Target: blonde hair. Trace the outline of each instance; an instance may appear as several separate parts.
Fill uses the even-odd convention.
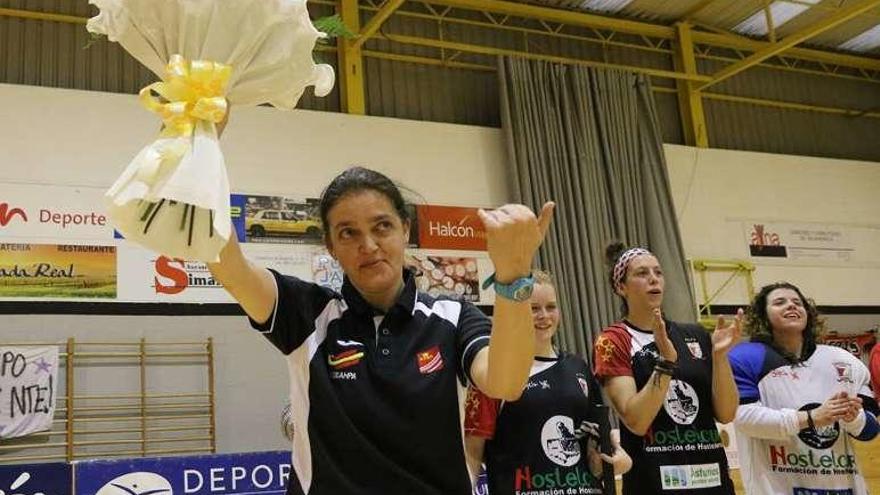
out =
[[[545,284],[553,286],[555,289],[555,283],[551,274],[547,271],[539,269],[533,269],[531,274],[534,279],[536,284]]]

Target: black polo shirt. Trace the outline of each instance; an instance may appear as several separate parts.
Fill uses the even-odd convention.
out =
[[[377,313],[345,278],[341,293],[273,271],[278,289],[278,299],[272,316],[263,326],[251,321],[287,358],[290,375],[292,414],[295,431],[293,446],[293,466],[305,494],[399,493],[404,494],[469,494],[472,488],[463,453],[463,411],[471,363],[479,350],[488,345],[491,322],[482,312],[467,302],[432,297],[417,290],[411,272],[404,271],[404,288],[396,304],[384,315]]]

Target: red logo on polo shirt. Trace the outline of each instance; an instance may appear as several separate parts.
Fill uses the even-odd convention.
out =
[[[332,354],[328,356],[328,364],[335,370],[342,370],[358,364],[365,354],[361,349],[350,349],[337,354]]]
[[[434,346],[426,350],[422,351],[417,354],[417,359],[420,373],[425,374],[429,374],[439,370],[443,369],[444,363],[438,346]]]

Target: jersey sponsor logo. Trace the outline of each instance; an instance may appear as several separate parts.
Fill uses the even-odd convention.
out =
[[[172,495],[172,488],[170,482],[163,477],[157,474],[149,472],[133,472],[117,477],[106,484],[96,492],[96,495]]]
[[[599,494],[603,493],[598,481],[580,464],[571,469],[564,469],[557,466],[553,471],[545,472],[533,472],[531,466],[521,466],[516,469],[514,479],[514,486],[516,495],[541,495],[551,493],[576,493],[580,495]]]
[[[644,437],[645,441],[645,451],[651,453],[661,452],[690,451],[698,450],[702,451],[723,448],[722,438],[717,428],[705,429],[681,428],[677,425],[675,428],[666,430],[656,430],[649,428]]]
[[[541,445],[547,458],[559,465],[565,467],[572,466],[580,460],[581,456],[581,451],[578,439],[574,436],[574,423],[572,418],[566,416],[558,415],[550,418],[546,421],[542,429],[541,436]]]
[[[696,359],[703,359],[703,354],[702,349],[698,341],[688,341],[686,343],[689,350],[692,356]]]
[[[353,371],[331,371],[331,377],[335,380],[357,380],[357,373]]]
[[[341,346],[342,347],[364,347],[364,344],[358,341],[350,340],[337,340],[337,345]]]
[[[349,349],[336,354],[332,354],[328,356],[328,364],[335,370],[342,370],[358,364],[364,356],[364,352],[359,348],[357,349]]]
[[[793,487],[793,495],[853,495],[854,491],[851,489],[821,489],[811,488]]]
[[[547,390],[551,389],[551,385],[550,385],[548,380],[537,380],[535,381],[529,380],[526,385],[526,390],[531,390],[531,389],[540,387],[541,390]]]
[[[773,378],[787,378],[793,381],[798,381],[800,378],[797,372],[792,369],[782,368],[780,369],[776,369],[770,372],[769,376]]]
[[[854,383],[852,376],[852,368],[851,363],[845,362],[832,362],[833,365],[836,371],[837,381],[839,383],[847,383],[851,384]]]
[[[585,376],[581,373],[577,373],[576,378],[581,389],[585,397],[589,397],[589,386]]]
[[[803,443],[815,449],[827,449],[834,445],[838,440],[840,433],[840,424],[836,422],[829,425],[813,429],[809,428],[805,428],[798,433],[798,436]],[[801,407],[800,410],[806,411],[813,410],[821,405],[817,403],[810,403]]]
[[[840,453],[832,451],[821,453],[811,449],[803,450],[789,450],[789,446],[783,445],[775,445],[769,444],[770,471],[778,473],[785,473],[803,475],[825,476],[830,475],[853,475],[857,473],[855,456],[844,452]]]
[[[661,481],[663,490],[677,490],[700,489],[721,486],[721,469],[719,463],[712,463],[710,464],[688,465],[680,465],[660,466]]]
[[[688,425],[693,423],[697,416],[699,411],[699,400],[695,389],[689,384],[681,380],[673,379],[670,384],[664,403],[664,408],[667,414],[677,423],[683,425]]]
[[[428,349],[417,353],[417,362],[420,374],[430,374],[443,369],[444,363],[439,347],[436,345]]]

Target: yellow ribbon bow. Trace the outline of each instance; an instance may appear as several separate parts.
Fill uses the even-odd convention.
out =
[[[162,119],[164,126],[161,135],[165,137],[182,137],[192,135],[197,120],[209,121],[217,124],[223,120],[228,110],[228,104],[224,94],[233,69],[228,65],[200,60],[190,62],[180,55],[175,53],[166,66],[164,81],[154,83],[142,89],[139,94],[139,101],[144,108],[159,115]]]

